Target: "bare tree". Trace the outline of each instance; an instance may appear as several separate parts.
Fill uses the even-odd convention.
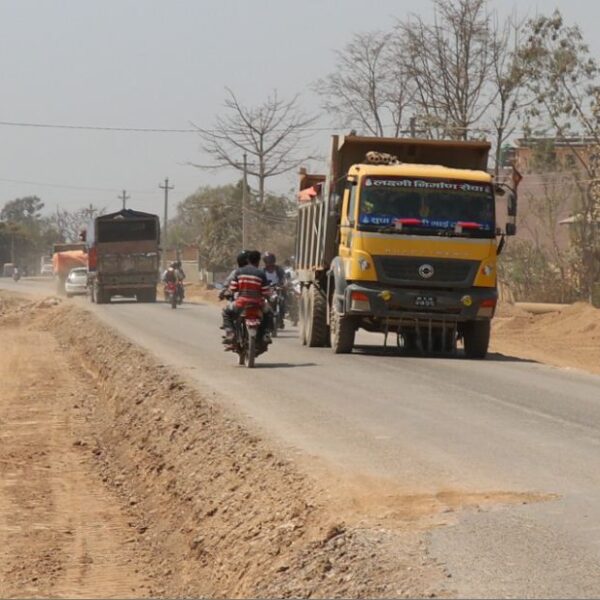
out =
[[[600,70],[598,63],[590,54],[579,27],[566,25],[559,10],[550,15],[537,17],[527,23],[527,40],[520,52],[521,63],[525,71],[527,86],[537,101],[528,111],[531,118],[536,120],[543,126],[549,126],[561,143],[569,146],[579,171],[576,183],[578,188],[576,213],[573,218],[572,231],[580,261],[582,287],[585,294],[591,293],[592,287],[600,278]]]
[[[493,57],[490,47],[491,28],[490,17],[486,9],[486,0],[434,0],[434,21],[431,26],[418,15],[398,24],[396,30],[404,64],[416,87],[416,100],[420,113],[421,124],[426,127],[431,136],[467,139],[474,125],[480,121],[494,100],[494,95],[489,93],[489,84]]]
[[[527,90],[525,84],[525,71],[520,61],[521,36],[523,25],[514,16],[507,19],[501,24],[495,19],[490,43],[491,61],[491,83],[494,101],[491,107],[494,113],[491,119],[495,140],[495,173],[498,177],[501,160],[502,147],[514,133],[520,118],[523,114],[524,110],[532,104],[534,100],[531,94]]]
[[[259,199],[263,202],[265,195],[265,181],[270,178],[296,169],[311,156],[299,155],[299,149],[309,134],[306,129],[316,122],[317,116],[306,116],[299,108],[297,95],[288,101],[280,99],[275,91],[261,104],[255,107],[248,107],[242,104],[231,89],[226,88],[225,113],[216,117],[214,129],[197,128],[203,140],[203,149],[214,158],[214,164],[195,166],[212,169],[230,167],[243,172],[243,155],[248,154],[248,174],[257,178]]]
[[[405,65],[396,60],[392,33],[375,31],[355,34],[343,50],[336,52],[337,60],[334,72],[324,78],[317,80],[313,88],[323,99],[323,109],[338,119],[342,127],[356,127],[376,136],[383,136],[387,134],[398,136],[403,125],[406,108],[412,104],[414,89],[407,75]]]
[[[90,204],[87,208],[82,208],[74,211],[70,211],[57,207],[56,212],[51,218],[51,222],[64,240],[70,242],[75,242],[80,239],[80,235],[86,228],[91,220],[95,217],[105,213],[105,208],[97,208]]]

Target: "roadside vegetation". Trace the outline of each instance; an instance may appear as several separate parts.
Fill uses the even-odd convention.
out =
[[[335,68],[313,81],[312,90],[321,100],[322,114],[307,114],[300,95],[282,98],[275,89],[254,105],[244,104],[244,91],[226,88],[223,107],[209,129],[197,128],[206,159],[189,163],[203,170],[227,169],[236,175],[229,185],[201,187],[176,207],[166,243],[168,247],[198,246],[201,267],[210,270],[230,264],[243,239],[247,246],[267,247],[283,258],[293,254],[295,225],[294,194],[277,195],[268,190],[272,179],[315,161],[321,168],[325,157],[315,155],[310,142],[314,131],[321,128],[362,135],[491,140],[493,147],[493,170],[501,181],[515,158],[515,143],[529,147],[534,156],[526,165],[517,165],[525,177],[522,185],[519,236],[508,245],[502,257],[501,278],[516,299],[561,302],[590,299],[594,288],[600,288],[600,211],[598,163],[600,155],[600,83],[598,59],[591,54],[578,26],[566,23],[558,11],[529,18],[516,12],[503,19],[483,0],[431,0],[432,17],[415,13],[392,19],[386,31],[353,31],[346,45],[335,50]],[[34,267],[55,241],[74,241],[81,227],[102,208],[89,206],[71,212],[59,209],[54,215],[43,215],[43,202],[36,196],[6,200],[0,214],[0,260]]]

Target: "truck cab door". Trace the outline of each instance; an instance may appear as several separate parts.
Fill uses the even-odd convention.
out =
[[[356,180],[349,178],[347,182],[344,190],[340,223],[340,235],[339,256],[343,259],[349,259],[351,255],[352,234],[355,223],[356,197],[357,189]]]

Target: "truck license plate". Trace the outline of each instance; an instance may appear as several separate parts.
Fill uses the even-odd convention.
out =
[[[431,308],[436,306],[436,298],[432,296],[417,296],[415,299],[415,305],[419,307]]]

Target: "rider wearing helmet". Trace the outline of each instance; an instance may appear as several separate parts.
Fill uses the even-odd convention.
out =
[[[167,270],[163,273],[162,280],[165,284],[171,282],[175,283],[178,288],[178,292],[180,295],[182,301],[184,297],[184,288],[183,281],[185,278],[185,274],[182,268],[182,264],[180,260],[176,260],[171,262]]]
[[[289,281],[283,268],[276,263],[276,255],[270,252],[265,252],[263,255],[264,271],[270,286],[275,287],[279,287],[283,289],[283,293],[280,306],[281,316],[278,327],[283,329],[283,319],[286,313],[286,299]]]

